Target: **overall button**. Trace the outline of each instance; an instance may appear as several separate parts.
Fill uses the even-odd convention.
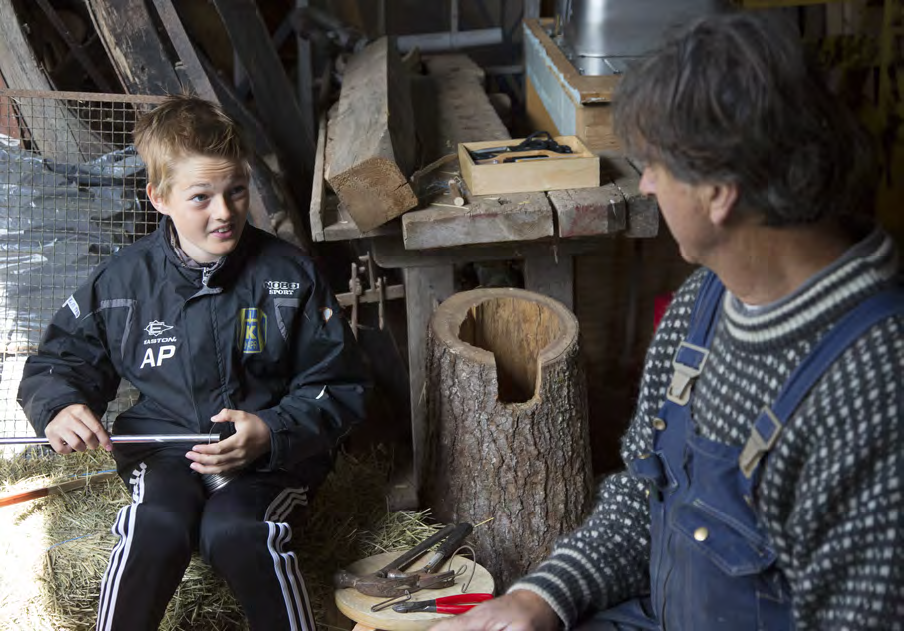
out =
[[[709,535],[709,530],[705,527],[699,527],[694,531],[693,535],[695,540],[702,542],[706,540]]]
[[[654,419],[652,424],[654,428],[658,431],[662,431],[666,429],[666,422],[659,418]]]

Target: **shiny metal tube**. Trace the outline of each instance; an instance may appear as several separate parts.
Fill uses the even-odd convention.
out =
[[[215,434],[162,434],[160,435],[114,435],[110,437],[113,443],[191,443],[195,444],[219,442],[220,438]],[[7,445],[25,445],[29,444],[42,445],[49,445],[49,439],[38,437],[0,437],[0,446]]]

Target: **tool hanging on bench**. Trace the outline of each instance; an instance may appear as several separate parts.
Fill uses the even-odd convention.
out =
[[[497,163],[484,161],[496,159],[503,161],[507,158],[513,158],[512,154],[518,154],[528,152],[537,152],[547,156],[565,157],[557,154],[572,154],[573,150],[571,146],[559,144],[547,131],[539,131],[531,134],[520,143],[516,145],[505,145],[480,149],[467,149],[470,155],[476,164]],[[499,158],[503,154],[507,154]]]

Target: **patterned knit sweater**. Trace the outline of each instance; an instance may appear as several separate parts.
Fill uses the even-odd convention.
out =
[[[826,372],[789,421],[764,466],[756,501],[763,523],[778,553],[778,562],[792,588],[798,629],[904,629],[904,317],[896,316],[879,323],[852,345]],[[758,412],[774,400],[788,376],[824,333],[852,306],[895,280],[898,256],[889,237],[877,229],[789,297],[767,306],[749,309],[727,291],[707,366],[696,384],[692,412],[697,431],[706,438],[739,446],[745,443]],[[558,541],[551,555],[509,590],[526,589],[543,596],[569,628],[587,614],[649,592],[649,514],[644,483],[624,472],[603,479],[594,511],[578,530]],[[702,269],[692,275],[676,295],[648,350],[637,409],[620,451],[626,462],[652,450],[651,420],[656,416],[671,378],[671,359],[686,333],[688,320],[703,277]]]

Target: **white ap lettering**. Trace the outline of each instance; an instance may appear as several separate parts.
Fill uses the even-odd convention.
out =
[[[160,366],[164,360],[174,356],[176,348],[174,345],[166,345],[157,347],[156,359],[153,348],[148,348],[139,369],[144,368],[146,364],[155,367]]]

